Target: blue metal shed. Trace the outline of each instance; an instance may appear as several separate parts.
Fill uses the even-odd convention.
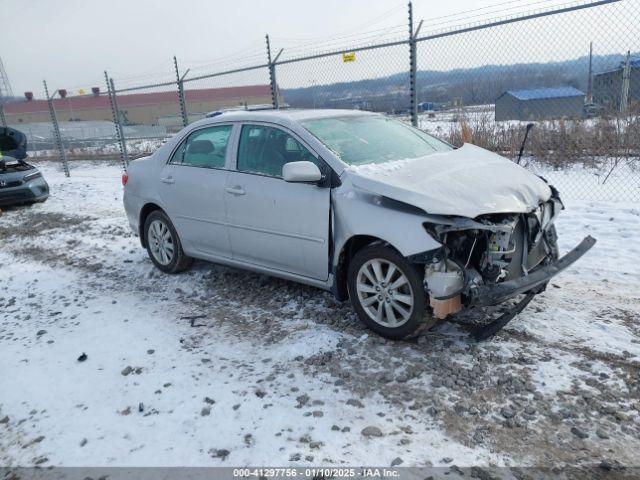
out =
[[[532,89],[514,90],[508,90],[498,97],[495,104],[495,117],[497,121],[510,120],[538,120],[560,118],[577,118],[582,116],[585,97],[585,93],[571,86],[558,86]]]

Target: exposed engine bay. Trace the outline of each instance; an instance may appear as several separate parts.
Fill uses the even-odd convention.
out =
[[[564,208],[555,191],[553,197],[531,212],[523,214],[496,214],[481,216],[475,219],[458,219],[450,224],[425,225],[430,234],[444,245],[435,252],[425,266],[425,282],[434,316],[442,319],[476,303],[480,288],[523,277],[557,260],[559,256],[556,231],[553,222],[560,211]],[[538,292],[544,290],[544,284],[536,287]]]

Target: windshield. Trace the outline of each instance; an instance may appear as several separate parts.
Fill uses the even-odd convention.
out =
[[[304,127],[349,165],[362,165],[423,157],[437,152],[453,150],[451,146],[419,130],[392,119],[383,116],[363,115],[313,119],[301,122]]]

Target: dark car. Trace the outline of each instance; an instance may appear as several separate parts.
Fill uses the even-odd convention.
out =
[[[49,186],[38,169],[24,161],[27,156],[27,144],[25,135],[20,131],[6,127],[0,127],[0,207],[30,203],[41,202],[47,199],[49,194]]]

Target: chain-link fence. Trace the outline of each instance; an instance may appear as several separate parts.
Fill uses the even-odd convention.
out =
[[[532,12],[516,17],[496,20],[489,25],[471,26],[460,31],[434,31],[422,36],[418,44],[417,94],[426,111],[419,116],[419,127],[458,145],[464,142],[471,142],[513,158],[517,156],[528,122],[533,125],[522,163],[552,181],[566,196],[610,200],[640,200],[640,121],[640,32],[637,28],[640,14],[640,1],[622,1],[571,5],[553,12]]]
[[[259,105],[271,108],[272,102],[268,65],[239,67],[217,72],[203,72],[199,69],[187,69],[180,71],[177,59],[174,57],[173,68],[153,83],[141,83],[135,79],[122,82],[112,79],[105,71],[105,81],[107,85],[111,111],[123,163],[125,169],[128,160],[151,154],[167,139],[190,123],[203,119],[206,115],[219,110],[246,108]]]
[[[59,131],[59,156],[68,158],[120,156],[125,168],[129,160],[150,153],[178,130],[212,112],[230,109],[287,108],[340,108],[370,110],[395,116],[453,144],[473,143],[514,159],[518,156],[528,124],[534,124],[520,162],[557,185],[567,197],[635,201],[640,199],[640,34],[640,0],[580,1],[535,11],[521,11],[514,15],[471,23],[481,9],[471,10],[463,25],[453,15],[416,22],[408,4],[408,22],[356,36],[337,37],[330,42],[288,42],[284,39],[270,37],[248,56],[223,58],[211,64],[182,66],[175,57],[161,73],[137,78],[112,79],[105,72],[104,89],[73,97],[52,91],[51,136],[41,135],[35,123],[20,124],[39,148],[57,144],[55,130]],[[8,124],[17,118],[11,105],[4,105]]]
[[[406,43],[379,47],[368,47],[362,50],[295,58],[285,58],[276,65],[278,84],[286,105],[295,108],[324,108],[357,109],[396,114],[406,113],[409,107],[409,73],[407,66],[409,55],[409,46]]]
[[[26,135],[30,156],[36,159],[61,161],[62,167],[66,174],[70,174],[69,160],[98,159],[109,159],[120,158],[113,122],[109,113],[108,96],[101,92],[99,86],[92,89],[55,89],[43,81],[43,85],[34,91],[26,92],[28,98],[22,102],[7,102],[2,107],[5,125],[18,129]]]

